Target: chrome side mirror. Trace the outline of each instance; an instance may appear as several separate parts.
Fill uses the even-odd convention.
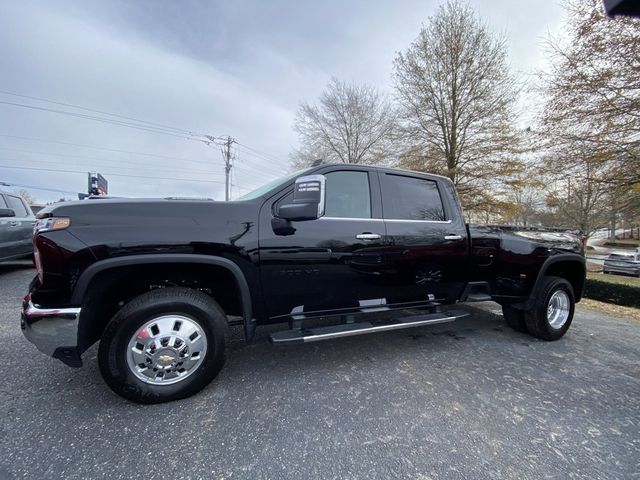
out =
[[[325,179],[324,175],[310,175],[297,178],[295,182],[293,200],[291,204],[281,205],[278,210],[277,215],[280,218],[291,221],[302,221],[318,219],[324,215],[325,203]]]

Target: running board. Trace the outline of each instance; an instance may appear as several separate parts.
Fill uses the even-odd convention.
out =
[[[314,342],[336,338],[403,329],[427,325],[451,322],[469,316],[467,312],[460,310],[450,310],[450,311],[401,317],[382,323],[360,322],[305,329],[294,329],[271,333],[270,340],[274,345],[288,345]]]

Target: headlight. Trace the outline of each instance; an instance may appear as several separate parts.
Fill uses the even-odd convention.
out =
[[[49,217],[47,218],[38,219],[34,227],[34,234],[50,231],[66,229],[70,226],[70,218],[66,217]]]

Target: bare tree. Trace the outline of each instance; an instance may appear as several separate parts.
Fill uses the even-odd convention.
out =
[[[548,43],[549,51],[553,61],[551,71],[543,76],[546,100],[542,121],[542,137],[556,150],[572,151],[576,144],[585,145],[593,152],[597,152],[600,160],[610,165],[606,180],[613,184],[632,186],[640,183],[640,19],[618,17],[614,21],[606,16],[601,0],[572,0],[565,3],[568,14],[568,21],[564,31],[568,42],[551,39]]]
[[[302,147],[292,155],[294,166],[306,166],[316,159],[346,163],[380,163],[389,159],[393,153],[391,145],[396,119],[392,106],[385,96],[373,87],[348,83],[332,78],[316,104],[301,103],[293,128],[299,135]]]
[[[27,203],[29,205],[33,205],[35,201],[33,197],[27,191],[23,189],[20,189],[18,193]]]
[[[529,226],[536,223],[540,223],[540,214],[545,208],[545,193],[543,189],[545,185],[544,181],[541,177],[541,172],[533,162],[527,166],[520,172],[505,182],[505,188],[501,195],[504,199],[504,206],[501,221],[512,224],[525,226]]]
[[[486,204],[492,189],[499,188],[501,181],[519,170],[520,164],[518,160],[519,138],[515,125],[514,103],[517,95],[516,82],[510,74],[506,58],[505,39],[491,33],[470,7],[457,1],[449,1],[439,9],[422,29],[417,38],[405,52],[398,54],[394,62],[394,82],[398,100],[401,106],[402,131],[407,148],[403,156],[403,163],[411,168],[445,174],[456,184],[463,204],[469,210]]]
[[[611,19],[607,17],[599,0],[570,0],[565,3],[569,19],[565,27],[564,41],[549,39],[548,47],[552,62],[550,71],[541,74],[544,102],[539,124],[540,147],[544,151],[551,169],[563,191],[551,191],[550,199],[558,213],[587,232],[599,226],[610,225],[613,237],[617,217],[634,218],[640,210],[640,20],[628,18]],[[573,179],[571,189],[567,179]]]
[[[601,159],[586,150],[582,150],[575,155],[581,159],[579,163],[574,160],[572,168],[567,168],[565,158],[551,158],[547,160],[547,172],[553,172],[556,180],[547,186],[548,193],[546,202],[554,214],[557,226],[580,230],[588,236],[601,227],[607,225],[610,211],[609,202],[611,189],[601,181],[603,175]],[[559,176],[558,172],[562,172]]]

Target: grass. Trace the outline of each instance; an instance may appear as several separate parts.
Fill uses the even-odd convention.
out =
[[[632,319],[640,321],[640,309],[637,308],[621,306],[602,302],[587,298],[583,298],[578,305],[585,308],[607,314],[627,319]]]
[[[587,276],[588,279],[598,280],[604,282],[616,284],[621,285],[636,286],[640,288],[640,278],[624,275],[618,275],[597,273],[596,271],[592,271],[590,266],[595,264],[588,264],[587,269],[588,269]],[[601,272],[602,267],[597,266]],[[640,290],[639,293],[640,296]]]
[[[587,280],[583,300],[580,304],[588,308],[606,313],[612,313],[622,317],[640,320],[640,278],[624,275],[602,274],[602,265],[587,261]]]
[[[638,240],[618,240],[614,242],[605,242],[602,246],[611,247],[625,249],[629,249],[633,250],[637,248],[640,244],[639,244]]]

